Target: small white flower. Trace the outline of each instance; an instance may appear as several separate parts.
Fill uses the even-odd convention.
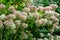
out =
[[[0,18],[1,20],[5,20],[6,18],[7,17],[3,14],[1,14]]]
[[[23,24],[22,22],[21,27],[24,29],[28,27],[28,24],[24,23]]]

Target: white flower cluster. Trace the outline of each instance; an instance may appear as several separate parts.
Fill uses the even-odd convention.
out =
[[[50,33],[52,34],[54,32],[55,29],[58,29],[60,27],[58,25],[59,24],[59,20],[58,17],[60,16],[60,14],[57,13],[57,12],[54,11],[58,6],[54,4],[52,4],[46,7],[43,7],[41,6],[37,8],[36,6],[29,6],[29,7],[26,7],[22,10],[22,12],[21,11],[17,11],[14,6],[11,6],[7,9],[13,13],[9,14],[8,15],[2,14],[0,15],[0,30],[1,28],[5,27],[7,30],[11,29],[12,34],[13,32],[16,33],[17,30],[18,30],[18,28],[21,28],[23,32],[21,32],[21,35],[20,35],[21,37],[20,38],[22,38],[22,40],[28,38],[28,35],[24,32],[24,29],[26,29],[27,28],[28,29],[28,27],[32,26],[32,25],[30,25],[30,23],[28,24],[28,22],[31,22],[31,24],[33,24],[33,21],[35,25],[34,26],[36,26],[36,28],[42,27],[44,28],[47,27]],[[29,20],[30,17],[34,18],[32,20],[34,19],[34,21]],[[43,11],[44,12],[42,16],[42,13],[39,13],[39,11]],[[39,35],[43,37],[44,35],[42,33]],[[2,5],[4,7],[4,5],[1,4],[0,7],[1,8]],[[53,37],[51,36],[51,40],[53,40]],[[48,40],[47,38],[44,38],[44,40]],[[43,39],[40,38],[40,39],[37,40],[43,40]],[[46,14],[44,15],[44,14]],[[3,24],[5,24],[3,25]],[[32,31],[32,30],[31,30]]]

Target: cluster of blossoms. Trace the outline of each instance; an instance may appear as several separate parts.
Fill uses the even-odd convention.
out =
[[[17,11],[15,7],[14,6],[10,6],[8,9],[11,13],[7,15],[3,14],[0,15],[0,29],[4,30],[2,29],[6,30],[11,31],[7,33],[18,35],[16,34],[18,33],[20,39],[17,40],[21,40],[28,39],[29,40],[30,35],[29,37],[29,35],[33,34],[31,35],[33,36],[31,40],[35,40],[34,37],[34,33],[31,32],[34,30],[34,31],[38,30],[42,30],[39,28],[45,29],[43,30],[47,29],[49,33],[49,39],[50,40],[54,40],[53,35],[52,37],[52,33],[55,32],[53,31],[59,28],[58,24],[59,26],[59,21],[58,17],[60,16],[60,13],[59,15],[56,11],[55,13],[55,10],[58,6],[54,4],[50,4],[49,6],[45,7],[40,6],[37,8],[38,7],[31,5],[33,6],[29,6],[22,9],[24,10],[20,11]],[[39,32],[39,37],[43,37],[44,35],[44,34]],[[0,8],[5,8],[5,5],[1,4],[0,3]],[[59,36],[57,36],[57,40],[60,38]],[[39,40],[43,40],[40,38],[36,39]],[[48,39],[46,38],[43,39],[45,40],[49,40]],[[34,25],[36,28],[34,29]],[[17,38],[16,39],[18,38],[15,36],[13,36]],[[33,30],[29,30],[32,29],[33,29]],[[36,36],[38,36],[37,34]],[[20,34],[19,35],[19,33],[20,33]],[[35,36],[35,38],[36,38],[36,37]]]

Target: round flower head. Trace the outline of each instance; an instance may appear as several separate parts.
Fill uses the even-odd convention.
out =
[[[51,15],[49,16],[54,15],[55,12],[53,11],[45,11],[46,16],[47,15]]]
[[[48,20],[50,21],[47,22],[47,26],[49,26],[53,25],[53,21]]]
[[[49,32],[52,34],[54,32],[54,28],[50,29],[49,28]]]
[[[4,9],[5,7],[5,5],[1,3],[0,5],[0,9]]]
[[[45,17],[44,18],[50,19],[51,16],[56,16],[54,14],[56,13],[53,11],[45,11]]]
[[[48,20],[46,19],[40,19],[42,22],[41,26],[42,25],[43,26],[47,24]]]
[[[36,9],[39,11],[44,11],[44,7],[40,6]]]
[[[55,15],[57,18],[58,16],[59,18],[60,14],[55,12],[54,16]]]
[[[21,32],[20,38],[23,40],[28,38],[28,36],[25,32]]]
[[[13,12],[15,10],[14,6],[10,6],[8,10]]]
[[[21,21],[26,21],[27,19],[27,17],[21,14],[20,15],[19,17]]]
[[[21,21],[19,20],[15,20],[15,23],[17,27],[20,27],[21,23]]]
[[[44,38],[44,40],[48,40],[48,38]]]
[[[6,20],[4,23],[4,24],[8,30],[10,27],[11,29],[15,29],[16,28],[14,23],[13,20]]]
[[[38,14],[40,13],[33,13],[32,16],[36,19],[40,19],[42,17]]]
[[[39,36],[44,37],[44,34],[42,33],[39,34],[41,35]]]
[[[28,24],[24,23],[23,24],[22,22],[21,27],[24,29],[28,27]]]
[[[46,11],[52,11],[52,7],[48,6],[43,9]]]
[[[21,12],[21,13],[23,16],[27,16],[27,13],[25,12]]]
[[[54,10],[59,6],[55,4],[50,4],[50,5],[53,9]]]
[[[0,19],[0,29],[3,29],[4,28],[3,23]]]
[[[15,14],[16,16],[17,11],[15,10],[13,10],[13,14]]]
[[[16,32],[16,30],[10,30],[10,32],[9,30],[10,34],[15,34]]]
[[[40,20],[36,20],[35,23],[38,28],[42,23],[42,21]]]
[[[16,17],[19,17],[21,12],[20,11],[16,11],[16,15],[15,13]]]
[[[54,36],[52,35],[50,35],[49,40],[54,40]]]
[[[30,8],[26,7],[22,10],[25,12],[29,13],[30,12]]]
[[[33,6],[33,5],[29,7],[31,12],[36,12],[37,10],[36,6]]]
[[[54,24],[53,23],[53,27],[56,29],[60,28],[59,27],[58,25]]]
[[[54,16],[51,16],[51,20],[56,23],[57,22],[59,22],[59,19]]]
[[[1,20],[5,20],[6,18],[7,17],[3,14],[1,14],[0,19]]]
[[[13,14],[10,14],[6,16],[6,19],[15,19],[17,17]]]

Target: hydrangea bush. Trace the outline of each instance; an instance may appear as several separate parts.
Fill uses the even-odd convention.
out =
[[[60,40],[60,36],[57,35],[53,35],[54,30],[55,30],[59,28],[59,19],[58,18],[60,16],[60,14],[56,12],[55,12],[55,10],[58,7],[56,4],[50,4],[49,6],[43,7],[42,6],[37,7],[33,5],[29,5],[30,3],[24,7],[22,8],[22,10],[17,10],[18,7],[17,8],[14,5],[9,6],[8,9],[6,5],[2,3],[0,4],[0,40]],[[8,11],[6,12],[6,11]],[[4,13],[5,12],[5,13]],[[5,14],[6,13],[6,14]]]

